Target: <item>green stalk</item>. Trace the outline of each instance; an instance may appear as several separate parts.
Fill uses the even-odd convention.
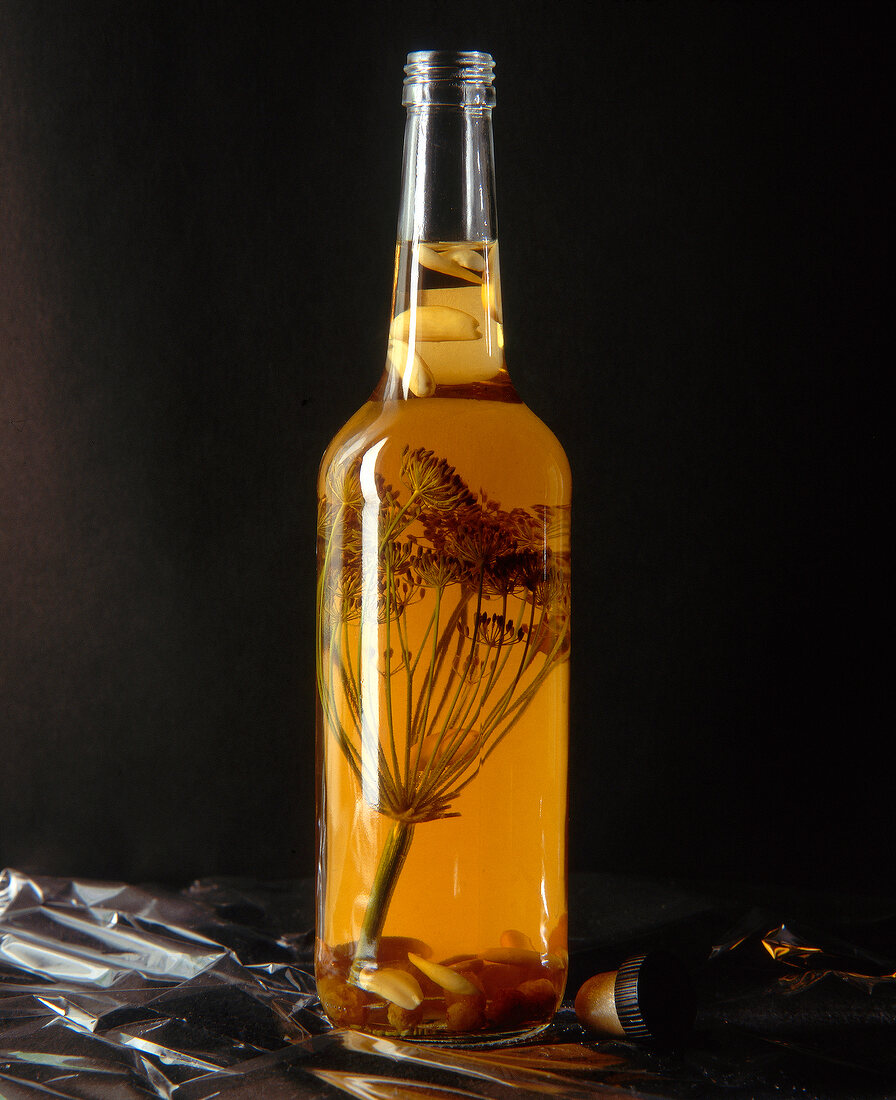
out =
[[[362,968],[375,961],[378,944],[396,885],[408,853],[413,836],[414,827],[412,823],[394,820],[381,855],[370,893],[355,954],[349,976],[349,982],[355,984]]]
[[[454,670],[449,670],[448,680],[434,714],[430,717],[432,686],[440,674],[458,623],[465,610],[471,595],[462,595],[457,606],[450,616],[431,658],[430,671],[428,678],[429,688],[426,694],[419,695],[415,708],[414,723],[415,737],[423,738],[431,720],[433,728],[444,705],[455,675]],[[442,590],[438,588],[438,598],[441,599]],[[426,710],[421,721],[421,709]]]
[[[400,770],[397,753],[394,727],[391,685],[392,678],[391,663],[391,598],[393,590],[393,579],[387,561],[387,568],[385,590],[385,676],[384,681],[386,709],[386,725],[388,730],[392,759],[394,767],[394,777],[396,788],[401,784]]]
[[[453,697],[450,703],[448,713],[444,721],[440,732],[432,748],[430,757],[419,781],[420,789],[425,786],[437,755],[440,751],[471,666],[476,651],[479,629],[479,621],[482,603],[484,572],[480,571],[479,583],[473,633],[470,643],[470,651]],[[447,696],[448,687],[447,685],[437,712],[438,715]]]

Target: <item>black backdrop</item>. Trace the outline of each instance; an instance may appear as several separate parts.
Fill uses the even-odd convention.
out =
[[[383,363],[403,126],[400,88],[405,52],[434,46],[489,49],[497,59],[496,151],[509,362],[518,390],[564,441],[574,471],[574,616],[571,859],[573,869],[726,876],[873,891],[892,842],[889,474],[883,460],[892,411],[882,392],[891,314],[884,270],[893,216],[883,153],[891,141],[883,9],[860,5],[636,3],[383,3],[319,12],[242,4],[3,1],[0,5],[0,602],[0,864],[52,873],[180,882],[213,872],[276,878],[313,871],[313,572],[316,466],[328,438],[372,389]]]

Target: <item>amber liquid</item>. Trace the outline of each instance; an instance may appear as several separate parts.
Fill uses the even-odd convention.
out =
[[[432,245],[422,259],[409,243],[399,247],[390,357],[378,390],[333,440],[321,465],[319,690],[320,850],[317,976],[323,1006],[334,1023],[379,1033],[483,1040],[540,1027],[551,1018],[563,994],[567,965],[566,920],[569,468],[557,439],[515,395],[504,365],[496,245]],[[408,455],[424,452],[444,461],[468,493],[454,506],[429,513],[443,531],[467,510],[487,512],[506,535],[488,568],[441,587],[415,581],[419,573],[399,563],[391,588],[375,562],[384,532],[399,531],[396,542],[437,559],[442,544],[426,514],[409,509]],[[397,817],[404,817],[411,836],[373,946],[363,961],[368,982],[359,982],[355,960],[378,869]],[[541,562],[556,584],[497,588],[489,570],[519,559]],[[418,1003],[395,1004],[386,972],[408,973],[420,994]],[[467,980],[460,993],[446,985],[444,971],[420,969],[419,958],[445,966]]]

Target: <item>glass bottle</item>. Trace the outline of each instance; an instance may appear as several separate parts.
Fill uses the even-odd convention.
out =
[[[409,54],[404,89],[407,118],[392,310],[383,373],[371,397],[333,439],[322,460],[319,479],[317,670],[318,704],[319,855],[316,975],[322,1004],[332,1023],[374,1033],[435,1040],[486,1042],[536,1030],[548,1023],[563,995],[567,968],[566,867],[569,615],[569,466],[558,440],[521,401],[511,383],[504,356],[492,145],[493,61],[487,53],[427,51]]]

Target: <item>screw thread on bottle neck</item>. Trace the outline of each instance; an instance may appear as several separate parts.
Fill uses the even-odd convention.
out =
[[[402,104],[409,107],[434,106],[454,106],[474,108],[492,108],[496,102],[493,81],[494,62],[490,54],[479,51],[435,51],[415,51],[407,56]]]

